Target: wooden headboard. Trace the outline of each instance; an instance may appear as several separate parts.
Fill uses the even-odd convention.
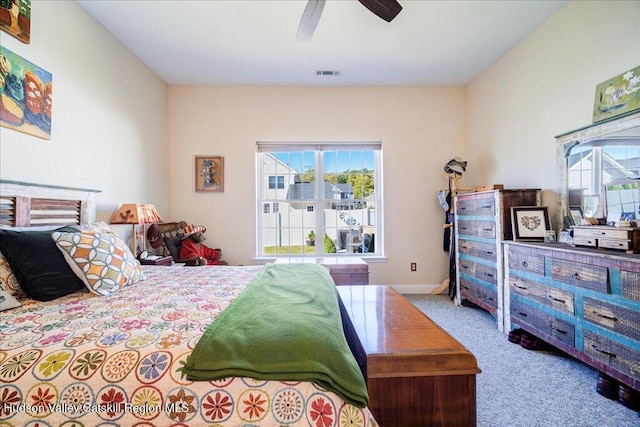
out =
[[[68,224],[85,225],[95,221],[96,209],[96,196],[101,190],[86,189],[49,185],[37,184],[6,180],[0,180],[0,225],[19,227],[28,227],[50,225],[64,225]]]

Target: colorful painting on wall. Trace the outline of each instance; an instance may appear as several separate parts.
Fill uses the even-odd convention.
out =
[[[31,0],[0,0],[0,29],[4,31],[19,40],[25,43],[30,43],[31,9]]]
[[[596,90],[593,113],[593,123],[595,123],[614,117],[631,113],[640,109],[640,65],[619,75],[597,85]]]
[[[195,156],[195,192],[224,192],[224,157],[220,156]]]
[[[0,125],[14,130],[45,139],[51,139],[52,97],[53,86],[51,74],[0,45]]]

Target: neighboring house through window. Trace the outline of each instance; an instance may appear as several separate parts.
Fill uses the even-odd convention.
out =
[[[338,255],[381,256],[383,252],[382,215],[382,151],[380,142],[328,143],[295,143],[257,142],[258,206],[262,206],[257,219],[257,257],[297,256]]]
[[[586,145],[576,147],[570,151],[568,158],[568,174],[567,178],[570,197],[572,192],[577,192],[582,203],[582,208],[586,216],[592,216],[597,215],[597,210],[602,190],[608,183],[622,180],[626,178],[634,180],[640,178],[640,146],[616,145],[610,141],[607,146],[594,146]],[[619,212],[635,212],[637,216],[638,206],[638,195],[637,186],[620,193]],[[614,205],[610,199],[608,203],[610,208]]]

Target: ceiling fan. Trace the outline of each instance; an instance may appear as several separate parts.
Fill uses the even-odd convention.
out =
[[[308,0],[299,25],[296,40],[301,41],[308,41],[311,39],[320,19],[326,0]],[[403,9],[397,0],[357,0],[363,5],[376,15],[387,22],[391,22],[398,14]]]

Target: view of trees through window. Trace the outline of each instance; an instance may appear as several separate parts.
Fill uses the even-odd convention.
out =
[[[380,240],[378,219],[380,202],[379,175],[380,153],[378,149],[334,149],[330,146],[314,146],[314,150],[259,151],[260,176],[259,213],[258,225],[259,231],[259,256],[267,256],[343,254],[371,255],[379,252],[376,247],[376,237]]]

